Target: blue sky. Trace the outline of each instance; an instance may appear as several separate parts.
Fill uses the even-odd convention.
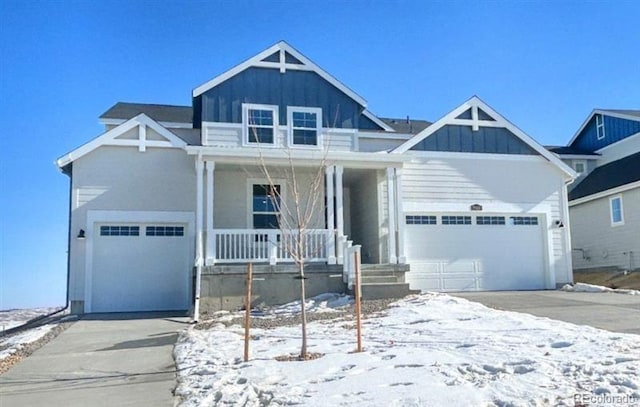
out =
[[[102,133],[97,117],[118,101],[190,105],[192,89],[284,38],[289,43],[367,100],[369,109],[380,116],[435,120],[475,94],[542,144],[566,144],[593,108],[640,108],[640,2],[630,1],[441,2],[409,1],[37,1],[2,0],[0,10],[0,309],[64,304],[65,294],[69,179],[55,168],[53,160]]]

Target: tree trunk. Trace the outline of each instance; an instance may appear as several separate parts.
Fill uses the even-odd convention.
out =
[[[302,360],[306,360],[307,356],[307,346],[306,323],[306,300],[305,285],[304,266],[304,262],[300,262],[299,265],[300,278],[301,288],[301,314],[302,324],[301,322],[302,330],[302,343],[300,356]]]

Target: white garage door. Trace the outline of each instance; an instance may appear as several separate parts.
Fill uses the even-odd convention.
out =
[[[170,223],[99,223],[94,226],[93,260],[91,290],[91,312],[119,312],[173,310],[189,309],[189,243],[186,224]]]
[[[527,216],[470,214],[444,214],[406,215],[405,237],[407,256],[411,271],[407,275],[407,279],[413,289],[443,291],[522,290],[541,289],[545,288],[545,260],[544,239],[541,216]]]

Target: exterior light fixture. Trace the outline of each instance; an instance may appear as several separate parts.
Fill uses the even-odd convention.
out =
[[[80,229],[77,236],[77,239],[82,240],[84,240],[86,238],[84,229]]]

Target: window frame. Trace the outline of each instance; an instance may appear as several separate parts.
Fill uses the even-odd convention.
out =
[[[624,225],[624,217],[623,200],[622,195],[617,195],[609,198],[609,206],[610,218],[611,226],[614,227]],[[617,222],[614,218],[614,201],[619,201],[619,216],[620,218]]]
[[[243,142],[243,146],[256,146],[273,148],[277,146],[277,142],[279,135],[279,107],[275,105],[258,104],[242,103],[242,122]],[[273,116],[273,124],[269,126],[265,125],[252,125],[249,121],[249,114],[251,110],[259,110],[270,111]],[[250,132],[252,127],[261,128],[271,128],[273,133],[273,141],[270,143],[255,141],[257,142],[251,141]]]
[[[405,215],[405,224],[410,226],[433,225],[438,225],[437,218],[439,218],[435,215]]]
[[[100,225],[99,230],[99,235],[102,237],[140,237],[140,225],[114,224],[111,225]]]
[[[249,229],[258,230],[279,230],[281,225],[275,228],[267,229],[259,229],[254,226],[254,214],[260,214],[265,215],[274,214],[281,217],[282,211],[269,212],[261,211],[254,211],[253,202],[254,197],[253,192],[254,185],[270,185],[270,183],[267,179],[253,178],[251,179],[247,179],[247,224]],[[286,201],[285,187],[285,183],[283,179],[272,179],[273,185],[280,187],[280,197],[281,207],[283,201]]]
[[[440,225],[446,226],[469,225],[473,225],[473,217],[470,215],[440,215]]]
[[[573,163],[573,168],[575,172],[579,175],[585,174],[587,171],[587,164],[586,160],[574,160]],[[582,171],[578,171],[577,167],[578,165],[582,165],[583,169]]]
[[[604,116],[601,114],[596,114],[595,116],[596,128],[596,132],[597,140],[602,140],[606,137],[604,122]]]
[[[311,107],[289,106],[287,108],[288,145],[292,147],[301,148],[317,149],[322,148],[323,143],[322,130],[322,109],[318,107]],[[316,133],[316,145],[300,144],[294,143],[294,130],[313,130],[309,127],[295,127],[293,121],[293,113],[311,113],[316,115],[316,125],[315,129]]]

